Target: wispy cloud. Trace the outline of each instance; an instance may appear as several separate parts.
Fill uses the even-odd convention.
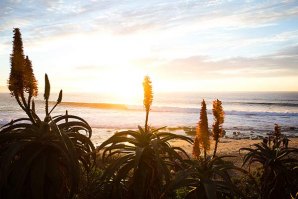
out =
[[[183,59],[179,59],[171,61],[165,64],[160,66],[158,70],[163,76],[168,76],[170,75],[172,79],[184,79],[188,80],[203,79],[214,79],[248,77],[273,77],[294,76],[298,76],[298,70],[297,66],[298,60],[298,46],[294,46],[282,50],[280,52],[269,55],[251,58],[239,57],[234,58],[215,61],[210,60],[208,57],[200,56],[196,56],[190,57]]]

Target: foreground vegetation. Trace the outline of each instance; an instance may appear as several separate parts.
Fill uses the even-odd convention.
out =
[[[188,137],[166,132],[164,128],[154,129],[148,125],[150,111],[153,100],[152,84],[149,77],[143,78],[145,118],[144,127],[138,125],[138,131],[129,130],[116,133],[106,140],[96,150],[90,139],[93,131],[85,120],[77,116],[68,114],[53,116],[52,112],[62,101],[62,91],[60,91],[56,104],[51,108],[49,107],[50,83],[46,74],[44,95],[45,105],[45,117],[41,118],[36,114],[34,99],[37,94],[37,82],[34,76],[31,62],[28,57],[24,55],[20,31],[15,28],[13,51],[11,55],[11,72],[9,80],[9,90],[28,117],[14,120],[0,128],[0,198],[155,198],[263,198],[295,198],[298,191],[298,148],[282,147],[280,130],[277,125],[273,138],[274,144],[262,143],[256,144],[251,148],[243,148],[239,150],[244,152],[243,167],[237,167],[224,156],[217,156],[217,150],[223,131],[224,113],[221,100],[214,100],[213,106],[214,123],[210,132],[208,125],[206,103],[202,100],[202,106],[194,140]],[[193,144],[193,153],[191,158],[182,148],[172,146],[169,141],[177,139]],[[214,138],[215,144],[214,151],[210,152],[210,137]]]

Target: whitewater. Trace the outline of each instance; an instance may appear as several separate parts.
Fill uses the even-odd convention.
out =
[[[198,121],[202,98],[205,99],[207,106],[209,126],[211,129],[213,120],[212,111],[212,101],[218,99],[222,101],[225,114],[225,122],[223,126],[227,133],[227,135],[231,135],[235,132],[239,132],[245,135],[252,135],[263,136],[273,131],[275,124],[279,124],[282,128],[282,132],[290,137],[294,137],[298,136],[298,92],[241,92],[203,93],[196,92],[192,93],[155,93],[154,100],[150,115],[149,124],[154,127],[161,127],[166,126],[171,128],[182,128],[177,133],[181,133],[183,127],[195,127]],[[142,100],[134,104],[123,104],[121,101],[110,103],[110,99],[104,95],[96,94],[68,94],[66,93],[62,104],[57,107],[53,113],[53,115],[65,114],[66,109],[71,114],[79,116],[85,119],[93,129],[93,134],[100,142],[111,135],[116,131],[124,129],[136,129],[138,125],[144,125],[144,119],[145,115],[142,103]],[[25,115],[14,99],[7,93],[0,93],[0,126],[20,117],[25,117]],[[43,105],[42,94],[36,101],[37,113],[44,118],[44,103]],[[56,101],[54,96],[52,100]]]

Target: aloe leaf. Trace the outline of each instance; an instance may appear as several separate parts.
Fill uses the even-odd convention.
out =
[[[64,91],[60,90],[59,95],[57,101],[58,104],[61,103],[63,94],[63,92]]]
[[[34,161],[34,164],[32,165],[31,172],[31,187],[33,191],[34,189],[32,196],[33,194],[33,198],[38,199],[43,198],[44,196],[44,183],[46,168],[46,156],[42,155],[41,155],[39,159]]]
[[[34,112],[36,112],[35,109],[35,102],[33,98],[32,103],[32,112],[36,113]]]
[[[50,92],[50,83],[48,77],[47,73],[46,75],[45,73],[45,85],[44,98],[45,100],[49,100]]]

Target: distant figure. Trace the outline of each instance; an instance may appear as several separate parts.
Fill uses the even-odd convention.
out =
[[[282,141],[283,145],[284,148],[288,148],[288,144],[289,140],[285,135]]]
[[[266,137],[264,139],[263,137],[263,142],[266,146],[268,143],[268,138]]]

